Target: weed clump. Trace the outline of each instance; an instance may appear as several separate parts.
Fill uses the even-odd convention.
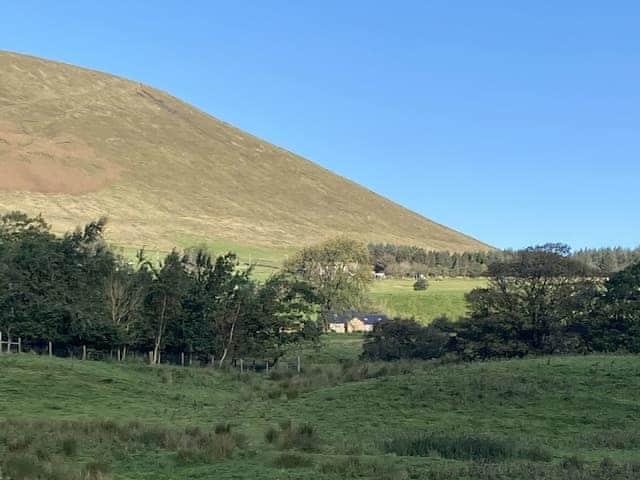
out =
[[[269,428],[265,433],[265,439],[269,444],[273,444],[278,448],[282,450],[298,449],[298,450],[310,452],[319,450],[320,440],[317,429],[314,425],[307,423],[298,425],[293,423],[290,419],[281,424],[279,429]]]

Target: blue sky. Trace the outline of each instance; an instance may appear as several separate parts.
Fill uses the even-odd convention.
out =
[[[107,2],[22,0],[3,3],[0,19],[0,47],[114,73],[161,88],[228,122],[297,153],[433,219],[499,247],[520,247],[550,241],[562,241],[578,247],[612,245],[635,246],[640,245],[640,2],[628,1],[386,1],[203,1]]]

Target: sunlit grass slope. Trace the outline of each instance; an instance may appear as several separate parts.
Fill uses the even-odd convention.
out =
[[[384,280],[374,282],[371,292],[372,301],[388,314],[408,318],[412,317],[426,324],[439,316],[446,316],[452,319],[456,319],[468,313],[465,298],[465,294],[475,288],[486,286],[486,279],[448,278],[440,280],[430,280],[428,289],[424,291],[413,291],[413,281],[407,280]]]
[[[192,241],[214,241],[279,249],[310,244],[342,233],[368,241],[384,241],[452,251],[489,249],[487,245],[425,218],[311,162],[242,131],[152,87],[99,72],[9,52],[0,53],[0,211],[18,209],[41,214],[61,232],[104,214],[111,218],[109,237],[116,244],[165,249]]]

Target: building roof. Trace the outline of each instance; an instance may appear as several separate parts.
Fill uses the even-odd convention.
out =
[[[373,325],[383,321],[389,320],[389,317],[383,314],[377,313],[366,313],[360,312],[351,311],[339,314],[335,313],[330,323],[339,323],[343,324],[355,318],[360,319],[364,324],[369,325]]]

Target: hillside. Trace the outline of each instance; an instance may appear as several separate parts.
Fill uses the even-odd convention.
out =
[[[468,250],[488,249],[487,245],[429,220],[315,164],[220,121],[171,96],[146,85],[102,73],[14,53],[0,51],[0,211],[18,209],[41,214],[60,232],[105,214],[111,219],[109,238],[119,245],[164,248],[213,240],[234,245],[251,245],[278,248],[299,246],[342,233],[368,240],[418,245],[429,249]]]
[[[308,369],[299,377],[267,377],[262,373],[229,374],[206,368],[152,367],[7,354],[0,356],[3,386],[0,396],[0,467],[23,472],[20,478],[161,479],[189,478],[326,479],[358,478],[375,480],[442,479],[483,480],[628,480],[640,478],[639,359],[635,356],[585,356],[516,360],[442,366],[408,364],[352,368],[329,364]],[[270,430],[289,419],[312,432],[303,444],[294,438],[292,446],[268,442]],[[236,449],[204,451],[217,424],[230,422]],[[34,475],[40,470],[83,467],[94,475]],[[422,435],[425,446],[402,451],[404,440]],[[224,434],[214,436],[214,445],[221,438],[232,441]]]

